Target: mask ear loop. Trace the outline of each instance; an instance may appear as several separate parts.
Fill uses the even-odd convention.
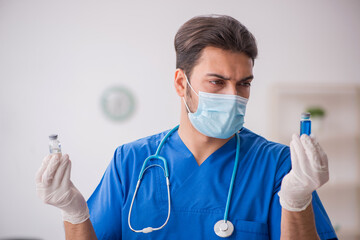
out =
[[[190,110],[184,98],[185,97],[182,97],[183,103],[184,101],[185,106],[187,109],[188,113],[190,113]]]
[[[187,83],[195,94],[199,97],[199,96],[193,88],[188,80],[188,79],[185,73],[184,73]]]
[[[188,80],[188,79],[185,73],[184,74],[184,75],[186,79],[187,83],[190,87],[193,92],[199,97],[199,96],[193,88]],[[186,102],[184,97],[182,97],[183,100],[186,108],[187,108],[188,113],[192,113],[191,112]]]

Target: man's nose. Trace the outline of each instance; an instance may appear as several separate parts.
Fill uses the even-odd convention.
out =
[[[225,94],[233,95],[237,95],[238,93],[236,86],[236,84],[228,84],[227,88],[226,89]]]

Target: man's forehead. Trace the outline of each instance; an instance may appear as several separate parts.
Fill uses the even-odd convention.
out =
[[[253,66],[252,59],[244,53],[231,51],[213,47],[206,47],[203,51],[193,70],[204,75],[211,76],[208,74],[219,74],[225,78],[238,77],[244,78],[246,74],[248,76],[252,75],[252,68]]]
[[[252,67],[252,59],[244,53],[242,52],[236,52],[213,47],[207,47],[202,50],[202,51],[200,56],[197,62],[197,64],[202,63],[218,65],[220,66],[226,64],[232,64],[234,65],[239,64],[244,65],[248,65]]]

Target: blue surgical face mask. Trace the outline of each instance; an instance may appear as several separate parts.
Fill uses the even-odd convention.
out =
[[[184,98],[182,98],[188,111],[188,116],[190,121],[194,127],[196,129],[201,133],[209,137],[224,139],[229,138],[243,127],[246,107],[248,99],[236,95],[207,93],[199,91],[198,95],[190,84],[185,74],[185,76],[188,84],[192,90],[199,98],[197,111],[193,114],[188,107]]]

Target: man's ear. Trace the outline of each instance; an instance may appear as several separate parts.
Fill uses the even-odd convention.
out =
[[[187,83],[185,77],[183,70],[178,68],[175,72],[175,76],[174,83],[175,89],[179,97],[183,97],[185,96],[186,86]]]

